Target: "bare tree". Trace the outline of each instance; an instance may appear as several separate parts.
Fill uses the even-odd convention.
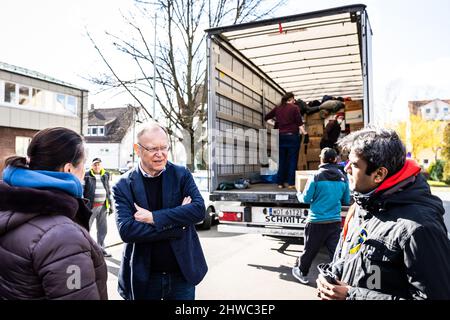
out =
[[[112,59],[105,55],[105,50],[100,49],[93,37],[88,33],[89,38],[108,69],[108,73],[89,78],[96,84],[106,89],[124,89],[147,114],[151,117],[148,104],[144,103],[145,97],[153,97],[153,71],[156,79],[155,98],[170,134],[186,146],[189,169],[194,169],[195,145],[203,134],[196,134],[202,127],[206,119],[206,71],[205,36],[204,29],[221,25],[239,23],[262,18],[270,15],[284,4],[286,0],[273,1],[263,0],[160,0],[153,2],[135,0],[135,12],[122,16],[129,29],[125,36],[119,36],[106,32],[112,44],[121,54],[129,59],[135,71],[139,76],[122,76],[116,71],[117,67]],[[156,9],[158,15],[157,38],[156,43],[149,26],[154,26],[154,13]],[[153,49],[156,44],[157,49],[155,56]]]

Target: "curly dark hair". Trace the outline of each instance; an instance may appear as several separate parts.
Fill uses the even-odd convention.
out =
[[[352,151],[359,157],[367,162],[366,174],[369,175],[380,167],[385,167],[388,171],[387,177],[391,176],[399,171],[404,166],[406,159],[406,150],[405,146],[398,135],[394,130],[371,126],[370,126],[354,132],[346,136],[338,141],[338,145],[345,151]]]

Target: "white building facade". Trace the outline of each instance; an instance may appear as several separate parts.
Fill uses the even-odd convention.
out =
[[[25,156],[28,145],[33,135],[39,130],[50,127],[62,126],[83,134],[87,132],[87,115],[88,91],[79,87],[34,71],[0,62],[0,170],[5,158],[12,155],[18,155]]]
[[[411,114],[419,115],[423,119],[430,121],[441,121],[440,132],[429,133],[432,134],[443,134],[445,126],[449,123],[450,119],[450,100],[434,99],[435,100],[415,101],[409,101],[409,110]],[[419,163],[421,165],[425,168],[427,168],[432,164],[438,159],[441,159],[441,149],[436,147],[436,150],[428,149],[423,150],[416,156]],[[409,122],[408,127],[412,126]],[[410,130],[414,130],[411,127]]]
[[[88,165],[95,158],[101,158],[103,166],[108,169],[118,169],[126,167],[128,163],[133,161],[133,148],[135,141],[135,136],[138,131],[140,126],[148,120],[145,116],[144,112],[139,107],[127,106],[129,107],[115,108],[93,109],[89,110],[87,134],[86,135],[88,158]],[[137,155],[134,159],[137,162]]]

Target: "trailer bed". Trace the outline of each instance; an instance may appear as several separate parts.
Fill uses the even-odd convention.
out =
[[[270,203],[287,204],[299,204],[296,196],[297,192],[295,189],[287,189],[289,188],[278,189],[277,184],[259,183],[257,184],[252,184],[246,189],[219,190],[211,192],[210,199],[213,201],[239,201],[247,203],[256,203],[254,202],[262,203],[266,202]]]

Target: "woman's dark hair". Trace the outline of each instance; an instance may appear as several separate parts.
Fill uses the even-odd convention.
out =
[[[59,127],[43,129],[34,135],[27,150],[27,155],[29,160],[28,164],[26,157],[14,156],[10,157],[5,160],[5,167],[9,165],[17,167],[27,167],[32,170],[38,170],[57,171],[68,162],[77,167],[84,158],[84,140],[80,135],[71,129]]]
[[[294,98],[294,94],[292,92],[288,92],[284,94],[281,100],[281,104],[279,105],[285,105],[289,99]]]

